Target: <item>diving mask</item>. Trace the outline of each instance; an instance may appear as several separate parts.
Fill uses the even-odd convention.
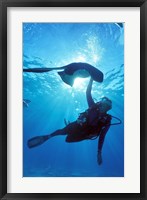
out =
[[[112,101],[106,97],[102,97],[104,98],[101,98],[100,105],[100,109],[102,112],[106,112],[112,108]]]

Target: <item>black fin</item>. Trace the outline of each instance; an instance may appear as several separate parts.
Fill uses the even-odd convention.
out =
[[[32,148],[38,146],[42,144],[50,138],[50,136],[48,135],[44,135],[46,136],[37,136],[30,139],[29,139],[27,144],[29,148]]]

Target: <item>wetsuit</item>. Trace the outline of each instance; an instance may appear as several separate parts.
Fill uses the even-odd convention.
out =
[[[105,136],[110,126],[111,120],[111,116],[105,113],[101,115],[98,109],[98,104],[94,103],[94,102],[91,95],[92,84],[93,80],[91,79],[87,88],[86,95],[89,108],[87,111],[87,117],[85,123],[80,123],[79,121],[81,120],[74,121],[76,122],[71,123],[64,128],[64,132],[67,134],[66,141],[67,142],[75,142],[87,139],[90,139],[96,136],[99,136],[98,147],[98,151],[101,151],[104,141]]]

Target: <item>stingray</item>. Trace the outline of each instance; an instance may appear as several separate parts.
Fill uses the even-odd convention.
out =
[[[72,63],[65,66],[60,67],[48,68],[35,68],[23,69],[23,72],[41,73],[48,72],[53,70],[57,70],[59,75],[63,81],[64,82],[72,87],[74,83],[74,81],[77,77],[82,78],[86,78],[90,76],[91,76],[92,79],[97,82],[103,82],[103,73],[98,69],[91,65],[87,63],[83,63],[79,62],[80,63]]]

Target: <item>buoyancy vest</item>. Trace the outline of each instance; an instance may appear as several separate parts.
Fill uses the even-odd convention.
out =
[[[80,113],[80,114],[77,120],[77,123],[84,128],[92,129],[96,128],[97,129],[98,127],[101,128],[104,126],[109,125],[111,121],[111,115],[107,114],[101,114],[99,111],[99,103],[95,104],[88,109],[84,112]],[[90,123],[90,111],[91,113],[93,109],[95,113],[95,118]],[[97,125],[92,125],[93,123]]]

